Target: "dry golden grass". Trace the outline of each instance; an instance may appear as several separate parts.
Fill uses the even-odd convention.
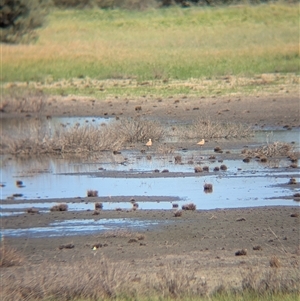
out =
[[[216,95],[216,93],[245,93],[278,91],[278,85],[283,85],[290,91],[297,91],[299,81],[297,64],[299,59],[298,26],[298,12],[296,6],[279,3],[267,5],[248,6],[244,5],[232,7],[179,9],[157,10],[134,12],[118,10],[79,10],[53,11],[49,17],[47,26],[39,29],[39,40],[33,45],[2,45],[2,80],[5,84],[4,91],[14,81],[16,85],[39,89],[44,89],[53,94],[64,93],[82,95],[89,94],[100,98],[115,95],[141,95],[149,93],[158,96],[187,94],[191,96]]]
[[[24,260],[23,256],[16,250],[13,248],[5,245],[3,241],[1,244],[0,251],[0,268],[16,266],[16,265],[20,265]]]
[[[188,296],[197,300],[205,295],[208,299],[216,293],[220,294],[220,288],[209,288],[206,278],[199,277],[194,268],[173,262],[167,262],[155,270],[145,270],[139,274],[134,271],[131,264],[123,262],[111,262],[103,257],[95,257],[84,260],[77,264],[44,262],[38,265],[26,266],[21,269],[6,269],[2,274],[1,284],[2,292],[2,301],[45,300],[125,300],[184,300]],[[289,270],[288,274],[273,269],[267,272],[255,271],[251,269],[240,276],[241,287],[240,291],[235,288],[235,294],[246,292],[258,293],[263,299],[264,294],[289,293],[299,293],[299,271]],[[223,291],[225,297],[232,288],[227,286]],[[132,239],[133,244],[137,242],[140,238]],[[98,249],[102,244],[94,244]],[[66,247],[73,247],[72,243]]]

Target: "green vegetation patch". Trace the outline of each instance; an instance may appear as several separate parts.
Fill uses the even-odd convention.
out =
[[[108,10],[91,9],[81,10],[54,10],[49,17],[48,25],[38,30],[39,40],[33,45],[2,45],[2,69],[1,82],[23,81],[42,81],[50,77],[55,81],[89,77],[96,80],[112,79],[157,80],[186,80],[192,78],[224,76],[232,75],[241,76],[250,76],[263,73],[299,73],[298,9],[293,5],[271,4],[273,5],[246,6],[219,8],[203,8],[195,7],[184,9],[179,8],[157,9],[142,11]]]

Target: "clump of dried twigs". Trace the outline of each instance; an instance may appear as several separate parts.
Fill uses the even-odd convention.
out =
[[[96,190],[87,190],[87,197],[98,197],[98,191]]]
[[[196,210],[196,205],[194,203],[190,203],[188,204],[182,205],[182,210],[192,210],[192,211]]]
[[[182,211],[180,210],[176,210],[174,214],[174,217],[181,217],[182,215]]]
[[[153,140],[160,140],[164,134],[164,130],[157,122],[142,120],[137,120],[126,119],[113,122],[105,126],[96,126],[90,125],[80,126],[80,124],[75,124],[73,127],[63,126],[53,129],[42,127],[40,123],[31,124],[30,129],[23,129],[12,136],[11,133],[1,133],[0,153],[26,154],[61,153],[81,153],[96,152],[106,150],[118,150],[127,143],[138,142],[144,142],[150,138]]]
[[[50,209],[51,212],[58,211],[67,211],[68,209],[68,205],[66,204],[57,204],[59,205],[55,205],[52,207]]]
[[[293,148],[291,144],[282,142],[272,142],[274,143],[269,143],[260,147],[253,149],[248,149],[243,151],[243,156],[244,154],[245,158],[252,157],[263,158],[262,162],[267,160],[268,157],[283,156],[291,155],[290,154],[293,150]]]
[[[124,140],[124,141],[128,143],[139,142],[143,142],[148,141],[149,138],[157,141],[162,139],[165,133],[163,127],[157,122],[147,120],[137,119],[124,119],[117,121],[114,125],[119,134]]]
[[[209,183],[205,183],[204,186],[204,192],[209,193],[211,193],[213,190],[213,185]]]
[[[198,119],[190,126],[180,131],[182,137],[189,139],[193,139],[200,138],[198,134],[201,134],[201,138],[211,139],[212,138],[236,138],[238,139],[253,136],[253,130],[248,126],[242,124],[227,122],[228,123],[214,122],[209,119],[205,120]]]

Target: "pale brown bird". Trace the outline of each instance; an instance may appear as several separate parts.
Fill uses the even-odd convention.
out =
[[[197,143],[197,145],[201,145],[201,146],[205,144],[205,140],[203,139],[201,140]]]
[[[149,140],[146,144],[146,146],[150,147],[151,145],[152,147],[152,140],[150,138]]]

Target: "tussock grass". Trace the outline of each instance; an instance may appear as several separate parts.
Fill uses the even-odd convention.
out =
[[[0,248],[0,268],[16,266],[21,264],[24,262],[24,258],[23,257],[18,251],[13,248],[8,246],[3,243],[2,244]]]
[[[211,121],[210,119],[206,120],[202,120],[198,119],[191,125],[179,131],[182,138],[191,139],[198,139],[203,137],[207,139],[218,138],[224,138],[229,139],[234,138],[238,139],[252,136],[254,133],[250,126],[247,126],[242,124],[230,122],[224,123]]]
[[[244,91],[258,89],[265,91],[283,80],[279,73],[299,73],[298,11],[296,6],[278,3],[268,5],[209,8],[189,8],[184,10],[176,7],[168,9],[137,11],[113,10],[68,10],[62,11],[54,10],[50,15],[48,25],[38,30],[39,40],[33,45],[2,45],[2,82],[37,82],[37,88],[47,89],[53,94],[65,93],[70,94],[93,95],[97,97],[125,94],[143,95],[149,91],[165,96],[171,89],[173,94],[215,94],[224,90],[224,85],[232,92],[237,92],[241,86],[245,87]],[[243,82],[243,77],[270,73],[278,73],[274,76],[263,75],[251,81]],[[179,81],[202,78],[202,82],[186,84]],[[98,80],[115,79],[109,86],[104,83],[92,81]],[[218,76],[218,81],[212,84],[209,80]],[[157,82],[160,90],[155,92]],[[149,80],[149,84],[140,84]]]

